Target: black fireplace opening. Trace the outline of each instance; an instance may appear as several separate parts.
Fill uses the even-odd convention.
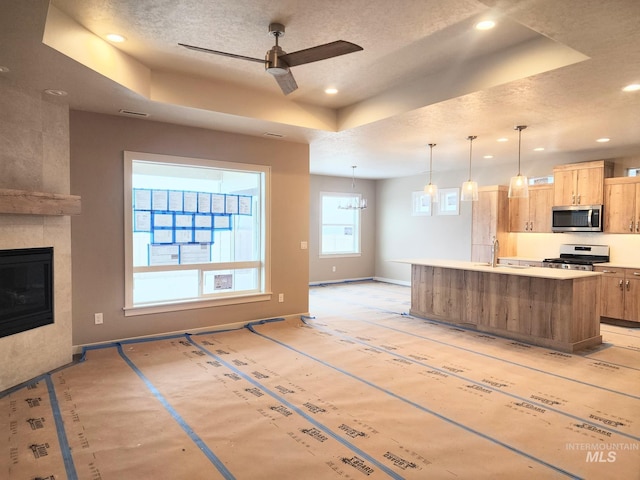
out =
[[[54,323],[53,304],[53,247],[48,247],[38,248],[0,250],[0,338],[22,332],[42,326]]]

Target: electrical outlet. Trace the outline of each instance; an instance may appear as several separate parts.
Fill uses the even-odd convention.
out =
[[[281,303],[284,302],[284,294],[282,293],[280,293],[278,297],[278,301]]]
[[[332,266],[332,272],[336,272],[336,266]]]
[[[308,242],[306,241],[301,241],[300,246],[301,249],[304,250],[308,249]]]
[[[94,320],[96,325],[103,324],[103,313],[95,313],[94,316]]]

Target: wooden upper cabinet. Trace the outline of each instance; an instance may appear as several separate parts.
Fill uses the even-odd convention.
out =
[[[552,185],[529,186],[529,198],[515,198],[509,199],[510,219],[510,232],[532,232],[547,233],[551,232],[551,212],[553,201],[554,190]]]
[[[636,177],[617,177],[605,180],[604,191],[604,231],[608,233],[640,233],[640,178]]]
[[[477,202],[473,202],[472,213],[472,261],[483,262],[491,262],[491,248],[494,236],[499,242],[499,256],[510,256],[515,255],[515,243],[509,236],[509,213],[508,188],[504,186],[480,187]]]
[[[604,179],[612,176],[613,172],[613,164],[605,161],[592,161],[558,166],[554,168],[554,205],[591,205],[604,203]]]

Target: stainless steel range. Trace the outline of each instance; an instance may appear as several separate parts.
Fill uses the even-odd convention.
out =
[[[605,245],[592,245],[570,244],[564,244],[560,246],[560,257],[546,259],[542,262],[544,267],[553,268],[574,269],[578,270],[593,271],[593,264],[608,262],[610,258],[609,253],[609,246]]]

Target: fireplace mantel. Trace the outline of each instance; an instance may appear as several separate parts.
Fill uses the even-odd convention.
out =
[[[58,194],[18,190],[4,189],[0,189],[0,214],[19,214],[42,215],[79,215],[81,212],[81,197],[74,195]]]

